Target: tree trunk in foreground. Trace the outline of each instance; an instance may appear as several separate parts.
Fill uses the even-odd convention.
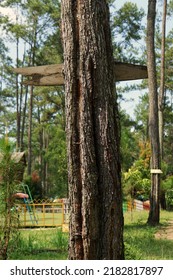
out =
[[[124,259],[123,236],[123,216],[122,209],[121,176],[119,152],[119,131],[117,115],[117,111],[114,88],[115,88],[113,74],[113,54],[111,42],[111,34],[109,24],[109,10],[105,0],[100,1],[90,0],[83,1],[77,0],[62,0],[62,32],[64,51],[64,67],[66,102],[66,122],[68,165],[69,193],[71,211],[70,222],[69,259],[77,260],[84,259]]]
[[[155,46],[154,42],[155,32],[155,24],[156,4],[156,0],[148,0],[148,7],[147,30],[147,52],[148,74],[149,96],[149,131],[151,147],[151,169],[155,170],[156,173],[151,173],[151,189],[150,206],[150,210],[148,220],[149,225],[156,225],[159,223],[160,215],[159,201],[160,185],[160,175],[157,171],[160,167],[160,151],[159,138],[158,115],[158,105],[157,82],[156,72],[155,53]]]

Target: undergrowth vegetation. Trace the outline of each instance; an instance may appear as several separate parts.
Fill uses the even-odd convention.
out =
[[[26,230],[21,230],[20,235],[18,239],[18,243],[16,245],[15,251],[11,254],[10,259],[29,259],[33,260],[46,259],[67,259],[68,236],[69,235],[64,233],[59,229],[39,229],[35,230],[33,229],[30,229]]]
[[[125,224],[124,232],[125,254],[126,260],[157,260],[162,259],[173,260],[173,250],[172,252],[173,241],[164,239],[156,239],[155,234],[158,230],[164,226],[171,220],[172,212],[161,211],[161,222],[160,226],[156,227],[151,227],[147,225],[148,211],[141,211],[139,212],[127,212],[124,214]],[[68,234],[62,232],[60,228],[55,228],[47,229],[41,228],[39,229],[24,229],[20,230],[20,234],[18,239],[18,243],[16,243],[15,250],[11,253],[9,258],[12,259],[25,260],[23,259],[40,260],[47,259],[62,260],[67,259],[68,255]]]

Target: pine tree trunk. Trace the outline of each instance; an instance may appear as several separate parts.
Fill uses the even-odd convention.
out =
[[[21,128],[21,151],[25,150],[24,149],[24,134],[25,130],[26,114],[27,105],[28,95],[28,87],[27,85],[25,92],[25,97],[23,110],[23,114]]]
[[[19,152],[20,150],[20,124],[21,116],[20,107],[19,90],[19,85],[18,76],[20,75],[16,74],[16,117],[17,131],[16,148]],[[18,68],[19,64],[18,66],[19,56],[19,39],[17,36],[16,43],[16,67]]]
[[[32,85],[30,88],[30,94],[29,111],[29,116],[28,133],[28,172],[28,176],[31,176],[32,170],[32,127],[33,109],[33,102],[34,88]],[[31,66],[34,66],[35,64],[36,49],[37,35],[38,22],[38,18],[37,16],[33,18],[33,41],[31,41],[31,51],[30,62]]]
[[[71,211],[70,224],[69,259],[124,259],[123,242],[123,222],[122,203],[119,150],[119,131],[117,115],[117,110],[115,97],[113,71],[113,52],[111,42],[111,34],[109,24],[109,13],[106,1],[95,1],[89,0],[85,1],[73,0],[68,1],[62,0],[62,31],[64,51],[64,67],[66,102],[66,122],[68,165],[69,195]]]
[[[29,109],[29,117],[28,134],[28,168],[27,172],[28,176],[31,176],[32,168],[32,120],[33,104],[33,90],[34,90],[33,86],[31,86],[30,91]]]
[[[147,30],[147,54],[148,74],[149,96],[149,132],[151,147],[151,169],[155,170],[160,169],[160,151],[159,138],[158,115],[158,105],[157,82],[156,72],[155,53],[155,46],[154,42],[155,32],[155,24],[156,4],[156,0],[148,0],[148,7]],[[150,210],[148,219],[148,223],[152,225],[156,225],[159,223],[160,215],[159,203],[160,183],[160,174],[154,172],[151,176],[151,191],[150,206]]]
[[[164,107],[165,89],[165,43],[166,25],[167,6],[167,0],[164,0],[163,9],[162,29],[162,33],[161,52],[161,69],[160,86],[160,90],[158,102],[159,102],[159,131],[160,147],[160,151],[161,157],[163,160],[163,138],[164,120],[164,115],[163,117]]]

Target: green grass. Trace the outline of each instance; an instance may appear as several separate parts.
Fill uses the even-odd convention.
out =
[[[166,240],[162,239],[158,240],[154,237],[155,234],[161,227],[166,225],[172,218],[172,212],[167,212],[162,211],[160,220],[161,224],[157,227],[151,227],[146,224],[148,216],[148,211],[141,211],[139,212],[127,212],[124,214],[125,226],[124,231],[125,253],[126,259],[140,260],[157,260],[161,259],[172,260],[173,258],[173,241]],[[63,233],[59,228],[41,229],[26,229],[20,230],[20,236],[16,249],[11,252],[8,259],[33,260],[62,260],[67,259],[68,237],[68,233]]]
[[[129,212],[124,214],[125,222],[124,237],[125,245],[126,259],[134,259],[153,260],[157,260],[161,259],[172,260],[173,258],[173,251],[172,249],[173,245],[173,241],[164,239],[155,239],[154,235],[160,228],[168,223],[168,221],[172,219],[172,213],[170,212],[162,211],[161,214],[160,225],[156,227],[151,227],[146,224],[148,216],[148,211],[143,211],[141,212],[137,212],[131,213]]]
[[[62,233],[61,229],[56,228],[52,228],[50,229],[32,229],[20,230],[20,236],[18,242],[18,244],[16,244],[16,248],[10,255],[9,259],[22,260],[30,259],[31,260],[60,260],[67,259],[68,236],[68,234],[64,233]]]

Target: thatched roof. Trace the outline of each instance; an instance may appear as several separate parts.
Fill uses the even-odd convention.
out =
[[[13,152],[11,155],[11,160],[12,160],[16,163],[22,162],[23,160],[23,162],[26,166],[26,163],[25,152]],[[0,153],[0,161],[2,161],[3,157],[3,153]]]
[[[16,178],[13,178],[19,182],[22,182],[23,180],[23,176],[26,165],[26,161],[25,152],[13,152],[11,155],[11,159],[16,165],[16,171],[15,171],[16,173],[14,177]],[[2,161],[4,156],[3,153],[0,153],[0,162]],[[0,173],[0,183],[2,180],[1,174]]]
[[[25,152],[14,152],[16,153],[12,153],[11,159],[15,162],[18,163],[23,160],[24,160],[25,164],[26,163]]]

